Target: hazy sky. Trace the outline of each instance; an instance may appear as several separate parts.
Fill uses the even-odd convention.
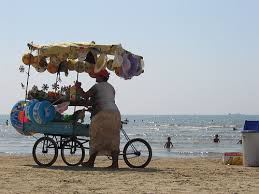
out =
[[[185,0],[161,0],[157,1],[145,0],[116,1],[110,0],[88,1],[84,0],[78,1],[55,1],[51,0],[39,1],[1,0],[0,5],[0,22],[1,26],[0,35],[1,70],[0,81],[1,90],[0,105],[0,113],[9,113],[14,103],[24,98],[25,93],[20,86],[21,82],[25,83],[27,77],[18,71],[23,53],[27,52],[27,42],[43,44],[67,41],[94,41],[98,43],[121,43],[124,48],[144,57],[145,65],[145,73],[130,80],[122,80],[112,73],[110,81],[116,89],[116,102],[123,114],[221,114],[234,113],[259,114],[259,1],[245,0],[210,0]],[[46,72],[39,75],[34,69],[31,78],[30,87],[35,83],[55,83],[55,75],[51,75]],[[95,82],[86,74],[80,74],[84,89],[88,89]],[[70,84],[76,79],[75,75],[64,79],[63,84]]]

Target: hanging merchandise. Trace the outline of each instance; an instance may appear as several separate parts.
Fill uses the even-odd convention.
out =
[[[105,69],[105,67],[107,60],[107,55],[105,54],[100,54],[100,55],[97,59],[97,60],[96,64],[94,68],[94,72],[97,73],[101,71],[103,69]]]
[[[84,66],[85,64],[85,71],[86,73],[90,73],[94,72],[94,67],[96,67],[92,64],[85,61]]]
[[[129,79],[130,77],[128,73],[131,67],[131,64],[129,59],[128,58],[128,54],[124,54],[123,57],[122,72],[122,77],[126,79]]]
[[[114,70],[115,70],[115,74],[120,77],[122,77],[122,72],[123,74],[122,67],[115,67]]]
[[[87,54],[85,60],[87,62],[92,64],[96,64],[97,58],[97,52],[94,50],[90,50]]]
[[[135,76],[137,76],[143,73],[144,73],[144,62],[142,58],[140,61],[140,66],[138,68],[136,74],[135,72]]]
[[[49,63],[47,67],[47,71],[52,74],[54,74],[58,72],[58,66],[57,66],[54,64]]]
[[[117,67],[121,67],[123,62],[123,58],[120,54],[119,55],[116,51],[115,54],[112,66],[113,68]]]
[[[29,65],[32,64],[33,55],[29,53],[27,53],[23,55],[22,60],[25,65]]]
[[[67,64],[68,64],[68,68],[70,71],[74,71],[75,69],[75,65],[77,61],[73,59],[68,59]]]
[[[77,61],[75,65],[75,71],[79,73],[81,73],[85,71],[85,62],[83,61],[84,62],[80,61]]]
[[[67,75],[68,77],[68,63],[65,59],[65,61],[62,61],[59,65],[58,72],[64,72],[66,77]]]
[[[106,66],[110,71],[114,71],[113,63],[113,59],[111,59],[106,62]]]
[[[133,54],[129,54],[128,57],[129,61],[130,59],[131,67],[128,72],[129,77],[131,77],[131,78],[136,75],[136,73],[139,68],[141,64],[140,63],[140,58]]]

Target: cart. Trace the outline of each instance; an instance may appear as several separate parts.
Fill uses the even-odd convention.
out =
[[[31,52],[28,60],[28,56],[23,58],[23,62],[28,65],[27,79],[25,100],[23,104],[15,107],[11,113],[11,122],[18,132],[24,135],[31,135],[36,133],[44,135],[35,142],[32,150],[33,160],[40,166],[47,167],[53,165],[57,159],[59,151],[60,150],[61,157],[65,164],[69,166],[76,166],[81,164],[88,155],[90,137],[89,136],[89,124],[80,123],[74,119],[67,121],[52,121],[44,123],[38,123],[27,118],[26,107],[28,100],[37,99],[40,101],[46,100],[50,101],[53,106],[63,101],[70,101],[70,105],[75,107],[74,112],[77,106],[82,106],[83,102],[82,99],[78,98],[76,93],[72,95],[66,91],[62,95],[62,92],[55,93],[56,95],[46,96],[44,91],[40,91],[41,96],[37,95],[32,95],[28,90],[28,86],[31,66],[35,68],[38,72],[43,72],[44,68],[48,69],[52,59],[47,63],[42,62],[42,58],[57,56],[66,56],[58,64],[56,84],[57,86],[61,71],[66,72],[60,65],[63,60],[68,60],[67,57],[78,60],[74,65],[74,70],[78,72],[76,81],[78,81],[78,74],[86,71],[92,78],[94,73],[106,68],[111,71],[115,71],[115,74],[125,79],[130,79],[134,76],[140,75],[143,71],[142,57],[134,55],[132,60],[124,61],[126,54],[129,59],[133,54],[125,50],[119,45],[97,45],[93,42],[90,43],[66,43],[40,46],[32,44],[28,44]],[[143,139],[139,138],[130,139],[123,128],[123,124],[127,124],[127,122],[121,122],[121,132],[127,141],[123,149],[120,153],[126,164],[132,168],[144,168],[150,163],[152,156],[152,149],[148,142]],[[95,64],[83,63],[79,58],[85,57],[89,51],[98,53]],[[123,65],[128,65],[131,61],[131,66],[138,63],[134,68],[127,68],[128,72],[123,69]],[[115,55],[112,63],[108,60],[106,55]],[[31,53],[35,50],[38,55],[32,59]],[[50,68],[49,72],[52,73],[53,69]],[[71,66],[67,70],[72,70]],[[17,122],[23,126],[17,125]],[[33,116],[35,111],[34,109]]]

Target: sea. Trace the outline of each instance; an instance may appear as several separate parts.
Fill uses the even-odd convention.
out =
[[[128,120],[128,124],[122,126],[130,138],[143,138],[151,145],[153,156],[162,157],[201,157],[220,156],[225,152],[242,152],[242,145],[238,143],[242,136],[241,130],[243,129],[245,120],[259,120],[259,115],[227,114],[229,115],[122,115],[122,120]],[[42,134],[36,134],[33,136],[25,136],[18,133],[11,125],[9,115],[0,115],[0,154],[31,154],[33,145],[37,139],[43,136]],[[170,137],[174,147],[171,149],[165,149],[164,145],[168,137]],[[122,150],[127,141],[121,133],[121,148]],[[219,134],[220,143],[214,143],[213,141],[215,134]],[[90,122],[89,118],[86,116],[86,123]],[[6,120],[9,120],[9,125],[6,125]]]

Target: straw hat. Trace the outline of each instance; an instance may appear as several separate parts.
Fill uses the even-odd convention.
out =
[[[30,65],[32,62],[33,55],[29,53],[27,53],[23,55],[22,60],[25,65]]]
[[[104,70],[107,60],[107,55],[105,54],[100,54],[100,55],[97,59],[97,60],[96,64],[94,68],[94,72],[97,73],[101,71],[103,68]]]

